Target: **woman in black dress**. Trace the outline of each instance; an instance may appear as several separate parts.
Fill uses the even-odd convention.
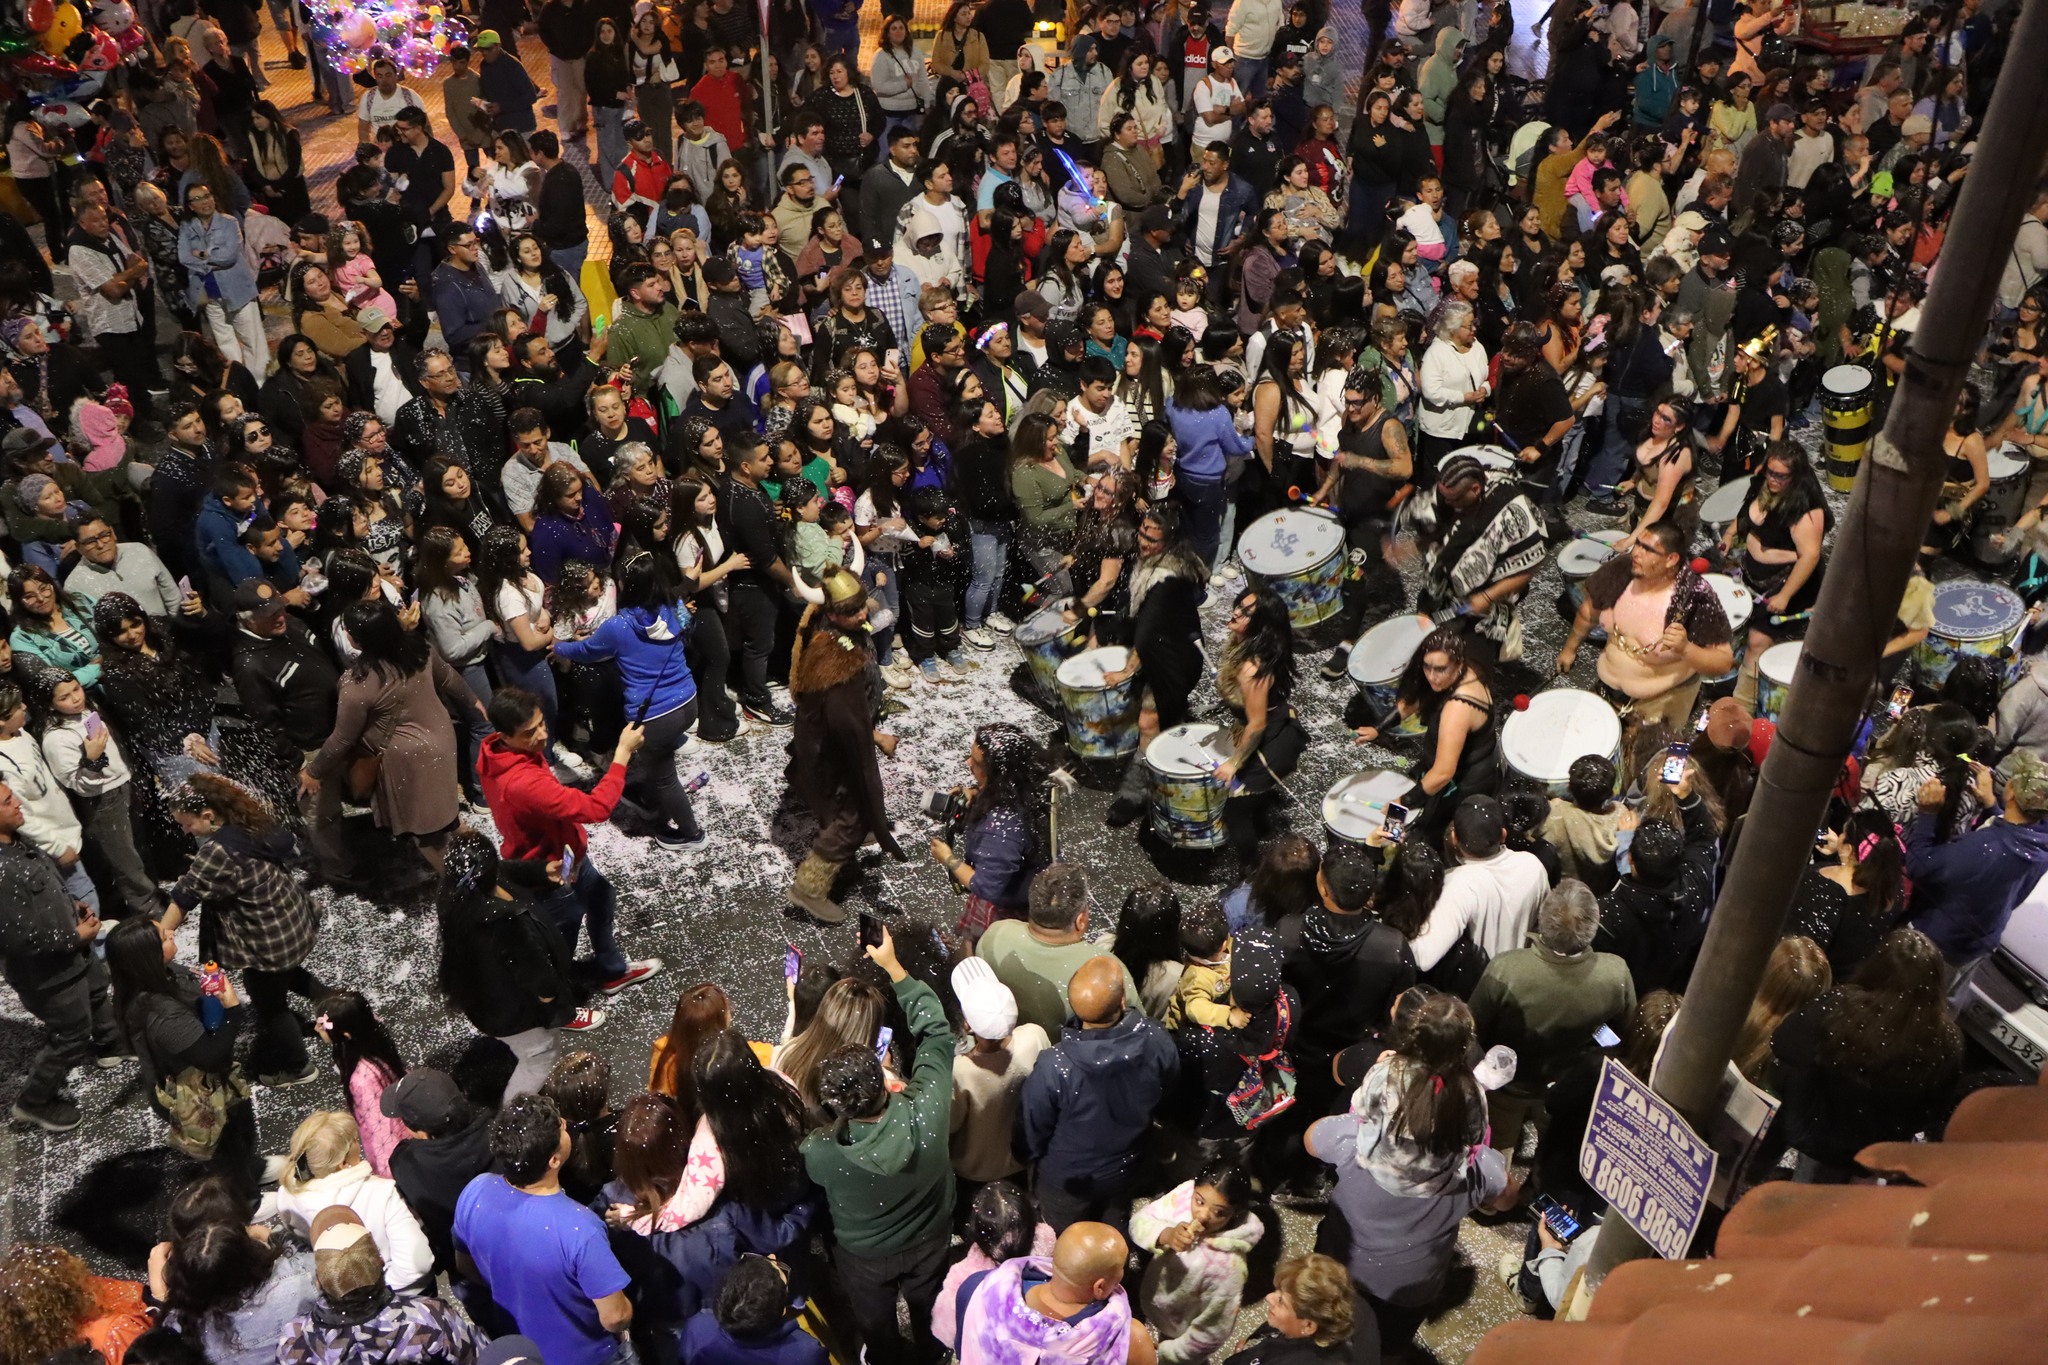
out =
[[[1217,691],[1234,718],[1234,751],[1214,774],[1230,793],[1224,807],[1226,841],[1249,864],[1260,841],[1268,835],[1274,789],[1292,775],[1309,738],[1290,705],[1296,678],[1292,625],[1285,602],[1268,587],[1240,593],[1229,620],[1228,637],[1218,666]]]
[[[1412,826],[1432,836],[1444,827],[1457,803],[1467,794],[1491,794],[1499,784],[1501,769],[1492,709],[1493,700],[1484,663],[1470,651],[1468,633],[1446,625],[1427,634],[1402,675],[1393,712],[1354,729],[1359,743],[1377,741],[1402,720],[1419,716],[1422,727],[1422,751],[1429,756],[1429,767],[1417,781],[1425,801]]]
[[[1140,741],[1105,820],[1112,828],[1127,824],[1143,812],[1150,776],[1143,758],[1144,749],[1157,734],[1189,719],[1189,698],[1200,679],[1203,664],[1198,609],[1204,594],[1209,569],[1190,547],[1182,530],[1180,504],[1169,501],[1150,506],[1138,526],[1135,563],[1129,570],[1130,657],[1126,669],[1104,676],[1111,685],[1143,667],[1144,690],[1139,719]]]

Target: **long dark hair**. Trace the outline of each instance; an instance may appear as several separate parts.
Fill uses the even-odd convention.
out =
[[[1423,661],[1429,653],[1443,653],[1449,658],[1455,677],[1461,680],[1469,670],[1491,691],[1490,680],[1484,661],[1471,650],[1471,636],[1465,631],[1447,624],[1433,629],[1417,648],[1403,671],[1397,689],[1399,699],[1413,706],[1420,706],[1430,700],[1434,694],[1424,672]]]
[[[1421,985],[1405,991],[1396,1001],[1387,1040],[1391,1048],[1405,1063],[1406,1085],[1397,1104],[1397,1122],[1423,1151],[1434,1157],[1448,1157],[1465,1146],[1474,1115],[1484,1115],[1485,1101],[1469,1064],[1476,1030],[1469,1007],[1459,998]]]
[[[529,571],[519,563],[524,536],[516,527],[494,526],[486,535],[473,569],[486,611],[493,621],[503,624],[497,605],[499,590],[508,583],[522,583]]]
[[[105,941],[106,963],[112,982],[116,1014],[132,1046],[138,1046],[143,1035],[141,1008],[149,996],[160,995],[176,1001],[182,998],[163,954],[163,940],[154,921],[137,915],[118,922]]]
[[[1320,855],[1312,842],[1298,834],[1277,835],[1262,847],[1248,881],[1250,907],[1268,927],[1276,927],[1286,915],[1304,912],[1318,902],[1317,882],[1320,871]]]
[[[516,271],[519,267],[519,245],[524,240],[533,240],[540,249],[540,264],[538,269],[544,292],[553,294],[557,300],[553,313],[559,320],[567,321],[573,313],[576,295],[565,272],[552,260],[544,246],[533,233],[521,231],[512,235],[507,244],[510,268]],[[508,132],[499,136],[512,137],[517,135]]]
[[[1159,881],[1135,886],[1127,893],[1118,917],[1113,952],[1129,971],[1133,980],[1142,987],[1151,967],[1157,962],[1178,960],[1181,956],[1179,929],[1183,908],[1174,886],[1170,882]]]
[[[1417,839],[1401,843],[1374,897],[1374,911],[1378,918],[1409,940],[1414,939],[1428,921],[1442,890],[1446,870],[1440,853],[1426,841]]]
[[[1853,851],[1856,861],[1851,880],[1855,889],[1869,896],[1871,911],[1887,915],[1900,906],[1904,899],[1904,856],[1896,826],[1883,810],[1873,807],[1863,807],[1849,813],[1840,832],[1842,842]]]
[[[354,990],[338,990],[330,993],[317,1002],[316,1008],[320,1022],[327,1032],[337,1072],[346,1086],[357,1064],[366,1061],[381,1067],[389,1081],[394,1082],[408,1071],[408,1066],[399,1053],[393,1040],[366,997]]]
[[[696,1116],[693,1069],[695,1054],[706,1039],[725,1028],[730,1016],[730,999],[716,983],[704,982],[687,987],[679,996],[664,1040],[665,1046],[650,1075],[650,1089],[676,1098],[692,1124]]]
[[[1854,1075],[1880,1093],[1916,1088],[1933,1074],[1960,1067],[1963,1040],[1945,997],[1946,968],[1939,951],[1927,936],[1915,929],[1901,928],[1885,936],[1848,984],[1835,991],[1817,1057],[1824,1066]]]
[[[793,1086],[761,1065],[743,1035],[729,1028],[711,1036],[698,1049],[691,1068],[700,1115],[708,1125],[726,1164],[726,1194],[745,1207],[761,1211],[783,1208],[806,1180],[799,1146],[806,1132],[803,1105]]]
[[[350,676],[359,682],[374,676],[411,677],[427,667],[431,654],[424,631],[405,629],[396,611],[380,594],[376,599],[354,601],[344,610],[342,618],[344,630],[359,652],[350,669]]]
[[[425,596],[441,595],[455,600],[460,594],[459,579],[450,566],[451,554],[460,537],[456,529],[446,525],[428,527],[420,536],[413,566],[415,587]]]
[[[609,1066],[603,1057],[591,1052],[573,1052],[555,1063],[539,1092],[554,1102],[569,1130],[572,1148],[560,1171],[564,1184],[576,1189],[596,1190],[612,1177],[613,1124],[609,1112]]]
[[[1254,664],[1256,675],[1269,682],[1275,700],[1290,696],[1296,679],[1293,630],[1286,603],[1268,586],[1238,594],[1239,601],[1249,596],[1253,602],[1242,644],[1241,658]]]

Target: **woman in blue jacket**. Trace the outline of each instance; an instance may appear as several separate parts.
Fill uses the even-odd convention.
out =
[[[1197,368],[1182,377],[1165,410],[1177,446],[1174,495],[1186,509],[1185,532],[1190,546],[1212,570],[1228,552],[1220,543],[1228,496],[1226,484],[1227,461],[1233,457],[1242,459],[1253,453],[1252,439],[1236,430],[1233,412],[1226,404],[1222,382],[1209,371]]]
[[[626,720],[645,726],[646,740],[628,767],[628,788],[639,802],[656,809],[664,824],[655,841],[673,850],[701,848],[708,839],[695,817],[688,794],[677,774],[674,760],[698,714],[697,688],[685,658],[685,642],[689,632],[689,609],[677,602],[652,553],[639,552],[619,567],[617,586],[619,611],[584,639],[557,642],[555,656],[575,664],[615,659],[624,694]]]

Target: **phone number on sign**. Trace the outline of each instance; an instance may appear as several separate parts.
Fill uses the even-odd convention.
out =
[[[1589,1184],[1604,1193],[1611,1203],[1652,1245],[1661,1247],[1670,1241],[1687,1237],[1691,1220],[1685,1213],[1672,1209],[1650,1189],[1630,1165],[1609,1154],[1597,1154],[1591,1162],[1593,1169],[1586,1172]]]

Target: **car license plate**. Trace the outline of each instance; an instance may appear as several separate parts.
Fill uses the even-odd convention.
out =
[[[1995,1016],[1987,1021],[1992,1037],[2032,1070],[2039,1072],[2048,1064],[2048,1052],[2011,1025],[2002,1017]]]

